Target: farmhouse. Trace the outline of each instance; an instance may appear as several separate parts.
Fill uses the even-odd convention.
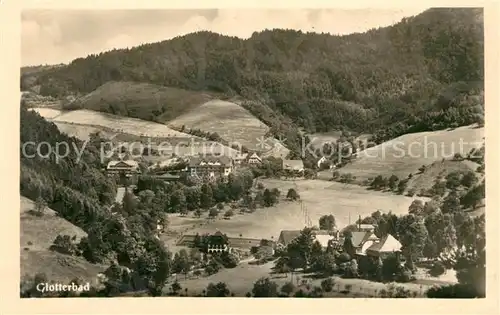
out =
[[[116,161],[110,161],[108,164],[106,169],[109,174],[112,174],[125,173],[125,175],[129,176],[133,174],[137,174],[139,172],[138,169],[138,164],[136,161],[132,160],[120,160]]]
[[[339,232],[337,231],[318,230],[314,231],[313,230],[314,240],[314,241],[318,241],[321,245],[323,249],[327,248],[331,242],[335,241],[339,239]]]
[[[278,244],[284,247],[285,247],[289,244],[296,238],[300,235],[301,231],[299,230],[282,230],[278,239]]]
[[[381,257],[386,256],[393,253],[399,253],[402,247],[401,243],[390,234],[388,234],[380,239],[380,240],[375,242],[370,246],[366,250],[366,254],[370,256],[377,257]]]
[[[262,160],[257,153],[253,153],[249,158],[248,156],[248,164],[253,165],[257,165],[262,163]]]
[[[227,176],[232,172],[233,168],[233,163],[232,159],[226,156],[222,156],[218,157],[214,156],[209,156],[205,157],[194,157],[189,160],[188,171],[191,176],[206,177],[210,177]]]
[[[304,165],[302,160],[283,160],[282,168],[286,171],[297,172],[303,172],[304,170]]]
[[[377,241],[379,240],[377,236],[372,232],[368,231],[354,231],[349,234],[351,235],[346,236],[343,248],[344,252],[348,253],[352,257],[359,255],[366,255],[366,250]]]

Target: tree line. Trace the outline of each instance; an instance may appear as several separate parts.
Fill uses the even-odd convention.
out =
[[[454,8],[432,8],[414,17],[406,18],[393,26],[369,30],[364,33],[340,36],[279,29],[256,32],[247,40],[201,31],[154,44],[147,44],[128,49],[122,49],[76,59],[68,65],[23,76],[21,82],[23,89],[35,85],[41,85],[40,94],[61,97],[68,95],[83,95],[110,81],[127,81],[144,82],[196,91],[210,91],[220,98],[235,99],[270,127],[274,136],[283,135],[294,153],[300,126],[310,133],[334,130],[347,130],[374,133],[377,142],[405,133],[453,127],[480,121],[483,110],[484,52],[482,9]],[[140,109],[146,113],[131,113],[143,117],[154,117],[162,103]],[[109,111],[109,104],[102,104],[101,111]]]

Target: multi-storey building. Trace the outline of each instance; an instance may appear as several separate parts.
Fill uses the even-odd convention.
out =
[[[233,170],[233,160],[226,156],[208,156],[206,157],[194,157],[189,160],[188,171],[190,176],[205,177],[213,177],[228,176]]]

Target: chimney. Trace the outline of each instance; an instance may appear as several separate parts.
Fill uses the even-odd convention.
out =
[[[358,224],[359,229],[361,232],[361,215],[359,215],[359,219]]]

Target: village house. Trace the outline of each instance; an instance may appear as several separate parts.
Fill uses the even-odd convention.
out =
[[[337,231],[317,230],[316,230],[312,232],[314,236],[314,241],[318,241],[321,245],[323,249],[325,249],[333,242],[331,241],[335,241],[339,239],[339,232]]]
[[[383,237],[378,241],[374,242],[371,246],[366,249],[366,255],[374,257],[379,257],[384,258],[384,257],[393,253],[401,253],[402,244],[395,238],[391,234],[387,234],[387,235]]]
[[[238,153],[240,154],[236,154],[233,158],[233,161],[235,165],[239,165],[244,164],[248,157],[248,153]]]
[[[118,174],[123,173],[128,177],[132,175],[137,174],[139,173],[139,169],[138,162],[133,160],[116,160],[114,161],[110,161],[107,165],[107,166],[106,170],[108,174]]]
[[[300,235],[301,231],[299,230],[285,230],[281,231],[277,242],[279,247],[285,247],[289,245],[292,241]]]
[[[228,176],[233,170],[233,160],[226,156],[207,156],[205,157],[194,157],[189,160],[188,173],[192,176],[214,178],[212,177]]]
[[[390,234],[386,235],[379,239],[374,233],[375,226],[370,224],[358,224],[356,230],[349,232],[344,243],[343,249],[352,257],[359,256],[383,257],[389,254],[401,252],[401,243]]]
[[[302,160],[283,160],[282,166],[283,170],[291,172],[302,173],[304,170],[304,165]]]
[[[250,157],[248,157],[247,163],[251,165],[257,165],[262,163],[262,160],[257,153],[253,153]]]

